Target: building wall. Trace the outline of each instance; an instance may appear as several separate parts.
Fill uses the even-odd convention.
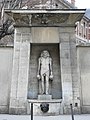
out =
[[[83,18],[79,23],[79,21],[75,24],[77,25],[76,30],[76,35],[80,37],[82,38],[80,39],[84,39],[89,41],[90,39],[90,24],[89,20]]]
[[[1,47],[0,48],[0,113],[8,113],[9,104],[10,94],[10,88],[11,84],[10,86],[11,82],[12,68],[12,64],[13,58],[12,60],[13,56],[13,48]]]
[[[69,113],[70,107],[70,103],[72,103],[77,113],[79,109],[78,108],[80,103],[82,113],[90,113],[90,96],[88,92],[90,87],[90,80],[89,82],[90,74],[90,48],[89,46],[77,47],[77,55],[76,53],[76,49],[74,32],[74,28],[69,28],[63,27],[62,29],[56,28],[45,28],[41,27],[43,28],[32,28],[34,29],[27,28],[21,29],[23,28],[19,28],[15,29],[17,30],[15,34],[16,35],[15,42],[14,46],[15,44],[14,58],[13,55],[13,48],[5,47],[0,47],[0,89],[1,87],[0,96],[0,112],[3,113],[7,113],[11,111],[10,113],[17,114],[19,110],[21,115],[22,114],[23,114],[22,110],[20,109],[24,109],[26,110],[27,98],[27,89],[29,84],[29,88],[28,91],[33,89],[33,87],[36,89],[37,86],[32,87],[31,84],[35,85],[36,83],[35,79],[32,84],[31,82],[30,84],[30,80],[35,78],[36,75],[37,65],[37,60],[42,50],[47,49],[49,50],[53,59],[53,67],[55,78],[54,84],[52,86],[52,92],[51,90],[54,99],[60,99],[62,96],[62,100],[64,105],[64,113]],[[12,76],[12,61],[14,60],[13,74],[13,78]],[[32,67],[32,69],[30,68],[31,73],[28,73],[29,69],[29,67]],[[11,95],[11,99],[9,96],[10,96],[10,89],[12,90]],[[12,84],[11,81],[11,76],[13,79]],[[37,92],[34,98],[37,97]],[[26,111],[23,112],[26,114]],[[33,76],[33,72],[34,74],[35,76]],[[57,71],[54,70],[57,69]],[[24,37],[21,36],[23,35]],[[76,63],[77,60],[77,65]],[[27,77],[27,82],[26,80]],[[62,91],[61,89],[62,86]],[[37,90],[35,91],[38,92]],[[59,91],[59,96],[58,94]],[[79,105],[77,106],[74,105]]]
[[[85,46],[81,47],[78,47],[77,50],[77,57],[78,55],[77,59],[78,65],[78,71],[79,69],[78,74],[79,72],[78,76],[79,74],[80,86],[80,94],[81,108],[81,112],[84,113],[90,113],[90,92],[89,94],[90,88],[90,46],[85,47]]]

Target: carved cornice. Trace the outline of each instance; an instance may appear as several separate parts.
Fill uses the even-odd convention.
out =
[[[29,25],[29,20],[30,22],[28,15],[26,14],[14,14],[13,17],[15,21],[15,25],[23,26],[27,25],[25,26]]]
[[[63,14],[65,15],[61,14],[49,14],[51,13],[45,14],[40,14],[42,13],[38,14],[40,13],[36,14],[30,14],[32,15],[25,14],[21,15],[23,14],[17,14],[13,16],[15,21],[16,21],[16,25],[55,25],[59,24],[64,23],[66,22],[69,16],[69,14]]]
[[[54,9],[55,10],[50,10],[46,9],[48,10],[10,10],[6,12],[9,13],[13,16],[13,17],[15,21],[17,27],[18,26],[74,26],[77,21],[81,20],[85,12],[85,10],[81,9],[83,10],[60,10],[62,9],[58,10]]]
[[[41,25],[39,24],[44,25],[52,25],[64,23],[66,22],[69,16],[69,14],[63,14],[65,15],[61,14],[52,14],[48,13],[50,14],[33,14],[32,17],[32,25],[37,25],[37,24]]]

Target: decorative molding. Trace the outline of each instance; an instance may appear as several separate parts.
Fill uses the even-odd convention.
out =
[[[55,25],[59,24],[64,23],[66,22],[69,16],[69,14],[65,13],[67,14],[61,14],[57,13],[57,14],[52,13],[54,14],[47,13],[49,14],[43,13],[39,13],[35,14],[28,15],[27,13],[27,15],[23,14],[18,14],[14,15],[14,19],[16,24],[17,25],[21,26],[20,25],[22,26],[27,25],[25,26],[30,26],[33,25],[31,26],[36,25]]]
[[[83,11],[85,10],[77,10],[79,11],[75,10],[51,10],[47,9],[49,10],[14,10],[8,11],[6,12],[11,12],[11,16],[12,14],[15,22],[16,27],[17,26],[60,26],[65,25],[63,26],[71,25],[75,25],[76,22],[80,20],[81,20],[81,19],[83,16],[85,12]]]
[[[65,15],[61,14],[52,14],[48,13],[50,14],[33,14],[32,17],[32,25],[38,24],[42,24],[51,25],[56,24],[65,23],[67,20],[69,16],[69,14],[63,14]]]
[[[16,14],[13,16],[15,21],[15,25],[19,25],[24,26],[25,25],[29,25],[30,21],[30,19],[28,15],[22,14]]]

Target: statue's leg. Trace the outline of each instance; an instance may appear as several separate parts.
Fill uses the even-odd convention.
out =
[[[44,77],[43,75],[41,81],[41,85],[42,91],[41,91],[43,95],[44,93]]]
[[[49,79],[47,75],[46,78],[46,94],[49,94]]]

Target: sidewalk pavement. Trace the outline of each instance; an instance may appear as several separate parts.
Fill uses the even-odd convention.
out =
[[[72,120],[72,119],[71,115],[59,115],[57,116],[35,116],[34,115],[33,120]],[[4,114],[0,114],[0,120],[31,120],[31,116],[29,115],[12,115]],[[83,114],[81,115],[74,115],[74,120],[90,120],[90,114]]]

